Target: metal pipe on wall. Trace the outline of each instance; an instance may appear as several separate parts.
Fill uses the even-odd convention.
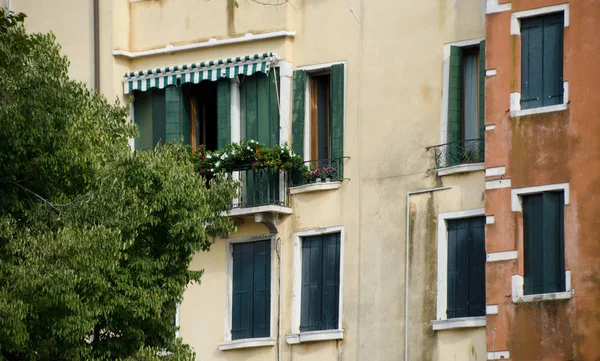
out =
[[[426,189],[409,192],[406,195],[406,221],[405,228],[406,232],[405,237],[405,296],[404,303],[405,301],[404,320],[404,361],[408,361],[408,306],[409,284],[409,233],[410,235],[409,222],[410,218],[409,216],[410,196],[420,194],[427,193],[444,190],[450,189],[453,187],[447,186],[443,187]]]
[[[99,40],[100,42],[99,25],[99,0],[93,0],[93,33],[94,38],[93,42],[94,48],[94,89],[98,92],[100,92],[100,60],[99,51],[100,47]]]

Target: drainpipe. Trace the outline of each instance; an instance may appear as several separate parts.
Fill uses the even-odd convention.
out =
[[[443,187],[426,189],[409,192],[406,195],[406,223],[405,228],[406,232],[405,237],[405,295],[404,330],[404,361],[408,361],[408,311],[409,279],[409,218],[409,214],[410,196],[420,194],[427,193],[444,190],[450,189],[453,187],[447,186]]]
[[[99,0],[93,0],[93,16],[94,48],[94,88],[96,92],[100,92],[100,61],[99,50],[100,46],[99,41]]]
[[[11,0],[7,0],[7,10],[10,12],[12,10],[11,5]]]

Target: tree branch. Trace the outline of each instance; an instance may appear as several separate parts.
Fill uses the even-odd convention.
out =
[[[66,207],[74,204],[80,201],[89,195],[87,194],[86,194],[68,203],[62,204],[56,204],[49,201],[44,198],[38,194],[25,187],[21,185],[16,182],[9,182],[14,185],[15,185],[25,191],[34,196],[41,201],[41,202],[46,204],[52,208],[59,213],[62,211],[58,208],[65,207]]]

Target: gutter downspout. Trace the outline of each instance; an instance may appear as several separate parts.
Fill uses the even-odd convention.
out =
[[[7,9],[9,12],[12,11],[11,4],[11,0],[7,0]]]
[[[93,0],[93,32],[94,40],[93,38],[94,46],[94,88],[99,94],[100,90],[100,57],[99,50],[100,46],[99,41],[100,41],[99,28],[99,0]]]
[[[410,233],[409,224],[409,214],[410,196],[420,194],[433,192],[438,191],[451,189],[453,187],[447,186],[443,187],[440,187],[407,192],[406,197],[406,223],[405,228],[406,232],[405,237],[405,299],[404,322],[404,361],[408,361],[408,299],[409,289],[409,231]]]

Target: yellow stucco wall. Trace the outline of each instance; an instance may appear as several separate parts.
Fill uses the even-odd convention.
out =
[[[127,0],[101,0],[101,90],[111,100],[122,96],[122,76],[124,72],[272,51],[296,67],[340,61],[347,63],[344,145],[346,179],[340,189],[291,196],[293,215],[280,217],[281,259],[281,360],[400,360],[404,352],[404,314],[405,198],[406,192],[449,184],[453,189],[432,195],[426,194],[411,198],[410,270],[409,275],[409,360],[485,360],[485,332],[483,328],[458,331],[432,331],[430,320],[435,319],[436,265],[438,213],[483,207],[483,172],[439,178],[426,172],[433,164],[433,155],[424,148],[440,143],[443,44],[484,36],[484,0],[388,1],[379,2],[331,0],[315,1],[294,0],[283,6],[262,6],[247,0],[240,0],[238,9],[227,1],[153,0],[133,2]],[[343,311],[344,340],[288,346],[284,336],[291,332],[293,263],[293,236],[296,231],[343,225],[345,231],[344,250]],[[226,268],[225,239],[215,240],[210,252],[195,255],[192,268],[206,270],[201,284],[188,286],[181,309],[181,336],[196,349],[198,360],[276,360],[278,347],[265,347],[222,352],[217,349],[224,336],[227,277]],[[71,73],[77,79],[93,84],[93,62],[91,1],[67,0],[48,2],[21,0],[12,2],[15,10],[27,12],[30,31],[54,31],[72,65]],[[134,58],[112,56],[112,50],[138,52],[217,39],[242,37],[246,33],[262,34],[275,31],[296,32],[294,36]],[[265,234],[268,229],[246,217],[234,237]]]
[[[29,32],[53,32],[62,47],[62,53],[69,58],[71,65],[69,70],[70,76],[77,80],[85,82],[93,86],[94,74],[93,41],[93,22],[92,1],[59,0],[55,1],[11,0],[11,10],[15,12],[22,12],[27,15],[26,24]]]

